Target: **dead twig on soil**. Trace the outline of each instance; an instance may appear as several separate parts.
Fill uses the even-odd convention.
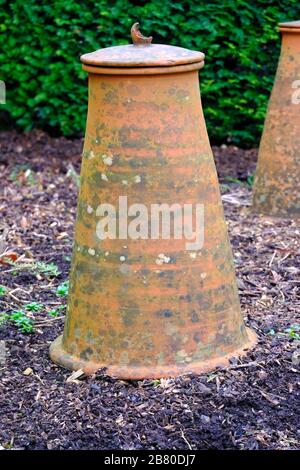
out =
[[[181,430],[181,436],[186,444],[187,444],[190,450],[192,450],[192,448],[190,444],[186,438],[182,429]]]

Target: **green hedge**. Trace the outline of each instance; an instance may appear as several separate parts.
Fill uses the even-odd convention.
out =
[[[267,102],[274,77],[279,53],[280,41],[276,26],[279,21],[300,19],[300,0],[259,0],[189,1],[153,0],[149,1],[109,0],[45,0],[0,0],[0,80],[6,81],[7,93],[7,105],[0,105],[1,117],[1,128],[8,120],[26,130],[36,127],[68,136],[82,134],[85,124],[87,97],[87,80],[79,61],[80,55],[102,47],[130,42],[130,28],[133,22],[139,21],[144,34],[153,35],[155,43],[168,43],[206,52],[206,64],[201,74],[201,86],[205,115],[211,140],[216,143],[231,141],[242,146],[258,145]]]

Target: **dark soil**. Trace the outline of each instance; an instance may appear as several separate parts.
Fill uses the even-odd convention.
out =
[[[71,373],[53,364],[48,357],[49,344],[63,330],[63,314],[53,317],[48,312],[65,304],[65,297],[56,295],[57,286],[68,278],[77,194],[74,171],[79,171],[82,141],[69,141],[63,138],[54,139],[39,131],[23,135],[11,132],[0,134],[0,234],[0,248],[16,252],[20,257],[15,266],[0,264],[0,285],[6,286],[6,293],[0,297],[0,312],[10,312],[21,309],[30,302],[43,303],[41,312],[29,312],[35,323],[34,334],[25,334],[7,321],[0,328],[1,349],[0,359],[0,448],[35,449],[299,449],[300,382],[299,369],[300,332],[296,329],[300,322],[299,276],[299,225],[290,220],[278,220],[256,216],[250,213],[251,188],[247,182],[255,167],[256,150],[245,151],[232,147],[214,148],[223,195],[223,199],[235,260],[244,319],[258,333],[259,341],[256,349],[240,360],[232,360],[231,367],[199,376],[186,376],[158,381],[125,382],[110,378],[102,371],[89,378],[83,377],[70,381]],[[36,262],[55,263],[61,273],[48,273],[37,267]],[[6,361],[2,358],[5,344]]]

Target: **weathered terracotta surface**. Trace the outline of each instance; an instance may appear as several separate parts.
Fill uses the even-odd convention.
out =
[[[300,84],[300,21],[280,24],[280,29],[282,33],[282,48],[276,77],[270,100],[259,151],[258,163],[254,185],[253,207],[255,211],[266,215],[284,217],[299,218],[300,214],[300,94],[299,90]]]
[[[136,379],[169,376],[190,372],[202,372],[227,363],[230,356],[244,353],[255,341],[255,334],[245,327],[241,315],[231,251],[224,219],[216,172],[202,111],[197,70],[203,65],[199,61],[190,72],[175,65],[176,73],[161,73],[158,67],[148,67],[148,75],[144,75],[142,66],[140,75],[128,75],[128,69],[124,68],[124,74],[111,75],[112,67],[105,68],[101,62],[89,69],[89,107],[81,173],[81,183],[71,275],[67,317],[63,335],[54,342],[51,348],[51,356],[54,361],[70,369],[83,369],[87,374],[105,366],[109,374],[127,379]],[[147,206],[154,203],[204,203],[205,236],[203,249],[194,252],[186,250],[184,239],[108,240],[101,241],[96,237],[97,207],[104,202],[117,206],[120,195],[128,195],[128,204],[141,203]],[[123,68],[116,64],[121,74]]]

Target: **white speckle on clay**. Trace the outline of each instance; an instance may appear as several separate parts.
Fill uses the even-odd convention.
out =
[[[95,155],[93,151],[90,151],[89,154],[89,158],[91,159],[95,157]]]
[[[87,207],[87,211],[90,215],[93,211],[93,208],[89,205]]]
[[[105,254],[106,258],[109,254],[109,251],[106,251]]]
[[[105,154],[103,154],[102,157],[102,159],[105,165],[111,166],[113,163],[113,157],[111,156],[109,156]]]
[[[201,279],[205,280],[204,279],[208,276],[207,275],[206,273],[201,273],[200,275]]]
[[[157,265],[162,265],[164,263],[170,263],[168,262],[172,259],[171,258],[166,256],[163,254],[159,254],[158,257],[155,262],[156,262]]]
[[[124,185],[128,185],[128,181],[126,180],[122,180],[122,184]]]
[[[95,254],[95,249],[91,248],[90,249],[89,247],[88,252],[91,256],[94,256]]]
[[[125,256],[120,256],[120,261],[123,262],[127,259],[126,258]]]
[[[108,178],[107,178],[106,174],[102,173],[101,174],[101,179],[104,181],[108,181]]]
[[[81,249],[79,245],[77,248],[78,253],[79,252],[80,252]]]
[[[197,253],[195,252],[191,253],[190,252],[190,257],[193,259],[195,259],[197,255]]]
[[[141,181],[141,176],[140,175],[136,175],[134,178],[134,182],[136,183],[140,183]]]

